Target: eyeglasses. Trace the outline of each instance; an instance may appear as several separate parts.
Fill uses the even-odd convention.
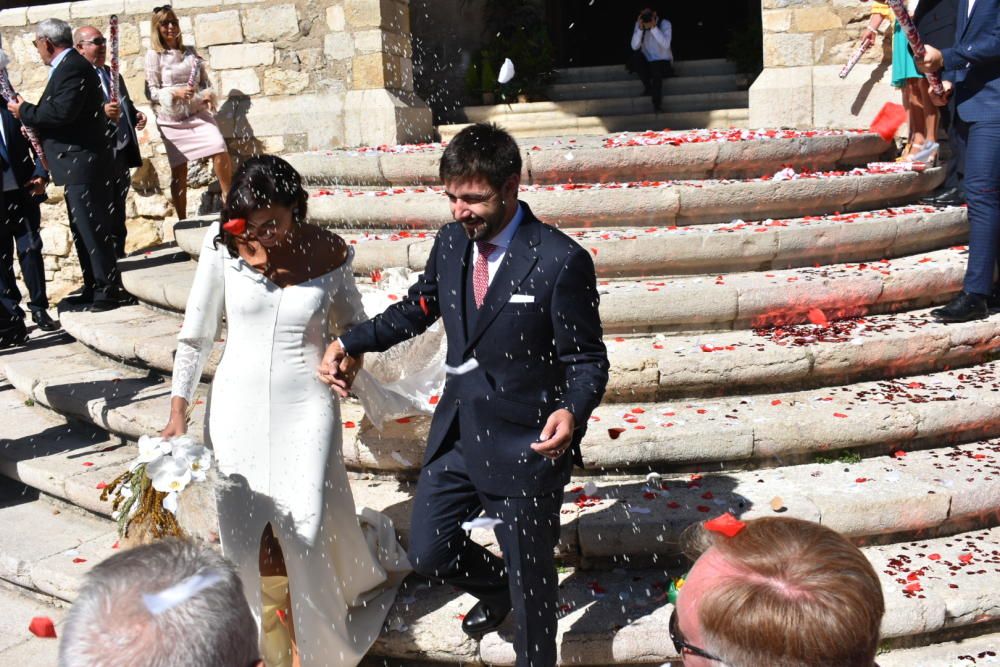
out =
[[[158,13],[162,11],[172,11],[172,6],[170,5],[164,5],[162,6],[158,6],[153,8],[153,13]]]
[[[104,46],[107,42],[106,38],[102,37],[96,37],[91,40],[80,40],[77,44],[92,44],[96,46]]]
[[[277,231],[279,224],[278,220],[273,219],[259,224],[252,227],[248,224],[246,230],[242,236],[243,239],[250,241],[268,239],[274,235]]]
[[[671,614],[668,626],[668,631],[675,650],[679,656],[683,657],[685,652],[692,655],[705,659],[723,663],[722,659],[709,653],[702,649],[687,642],[680,630],[676,605]]]

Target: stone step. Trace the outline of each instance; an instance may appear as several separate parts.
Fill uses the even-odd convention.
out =
[[[623,65],[610,65],[606,66],[565,68],[556,70],[556,83],[576,83],[600,81],[618,81],[635,79],[636,75],[628,72]],[[683,60],[674,62],[673,66],[675,77],[691,77],[714,76],[737,73],[735,63],[721,59]]]
[[[557,101],[583,99],[592,99],[641,96],[642,84],[638,77],[628,79],[605,81],[566,83],[558,83],[548,86],[547,98]],[[684,94],[722,92],[746,89],[746,80],[744,76],[736,74],[721,74],[700,76],[681,76],[664,79],[663,88],[665,94]]]
[[[650,128],[669,128],[674,130],[704,128],[747,128],[749,119],[749,109],[745,107],[736,108],[675,112],[668,111],[661,113],[639,113],[630,115],[584,116],[563,118],[557,117],[545,120],[509,121],[502,125],[515,139],[570,134],[605,134],[609,132],[640,131]],[[437,127],[441,140],[448,141],[468,125],[466,123],[441,125]]]
[[[815,171],[843,166],[860,166],[879,159],[888,146],[878,135],[863,131],[828,130],[803,132],[792,130],[698,130],[690,132],[647,132],[575,137],[539,138],[522,146],[522,184],[539,185],[573,182],[621,182],[635,180],[725,178],[748,178],[773,173],[787,166]],[[299,170],[306,182],[315,185],[405,186],[439,184],[439,163],[443,148],[441,144],[420,144],[294,153],[287,158]]]
[[[644,114],[652,113],[650,96],[636,96],[630,97],[606,98],[532,102],[463,107],[458,113],[462,116],[458,120],[471,123],[492,122],[500,124],[524,122],[544,122],[550,120],[592,116],[614,116]],[[743,108],[748,106],[748,93],[743,89],[721,92],[706,92],[665,94],[663,99],[664,114],[721,109]]]
[[[1000,333],[990,320],[948,325],[937,322],[925,310],[900,314],[882,315],[824,325],[808,325],[696,335],[611,337],[606,340],[611,368],[605,403],[620,403],[781,391],[897,377],[969,366],[989,359],[1000,347]],[[78,341],[106,357],[133,366],[171,374],[181,316],[137,305],[103,313],[64,311],[60,320],[66,331]],[[219,341],[202,377],[210,382],[225,345]],[[379,355],[370,355],[368,365],[377,364]]]
[[[776,466],[801,461],[834,459],[847,450],[864,455],[934,447],[1000,436],[1000,423],[995,419],[1000,403],[997,362],[974,367],[876,382],[747,396],[617,404],[606,402],[596,409],[582,445],[586,471],[724,469],[750,465]],[[169,413],[170,394],[169,379],[122,366],[89,351],[77,342],[38,350],[31,349],[6,357],[0,363],[12,385],[28,398],[67,417],[92,423],[101,429],[131,440],[161,430]],[[429,417],[413,417],[385,424],[381,432],[363,418],[361,406],[353,400],[342,403],[344,459],[351,468],[412,475],[422,459]],[[197,393],[189,432],[198,437],[202,433],[207,386],[202,385]]]
[[[908,642],[910,637],[946,632],[977,633],[997,618],[995,588],[988,593],[990,601],[980,597],[997,577],[995,569],[982,570],[983,564],[996,564],[995,550],[1000,535],[996,529],[943,539],[863,549],[881,576],[886,608],[882,629],[885,646]],[[560,577],[559,665],[607,666],[620,664],[659,665],[677,658],[666,630],[672,607],[663,601],[663,587],[676,572],[645,570],[591,576],[588,572],[570,572]],[[515,656],[509,639],[509,626],[485,637],[478,647],[461,636],[458,619],[475,602],[471,596],[459,595],[442,587],[425,587],[410,583],[402,592],[390,614],[389,629],[376,643],[372,654],[466,664],[479,661],[493,665],[513,665]],[[877,659],[884,667],[936,667],[994,663],[989,653],[997,647],[989,641],[998,635],[988,635],[950,644],[881,653]],[[974,656],[984,653],[982,661],[937,662],[955,657],[964,646]],[[904,591],[911,583],[904,578],[917,571],[921,592]],[[974,556],[969,564],[958,559],[963,553]],[[910,562],[906,566],[897,562],[901,555]]]
[[[522,186],[518,197],[529,204],[539,220],[564,229],[603,227],[695,225],[731,222],[735,219],[759,220],[864,210],[912,202],[917,197],[936,188],[944,179],[943,169],[937,168],[921,173],[912,172],[889,174],[873,173],[860,169],[849,172],[821,172],[790,180],[772,180],[770,173],[764,178],[733,180],[640,181],[623,183],[539,185]],[[451,220],[448,203],[440,186],[420,186],[383,189],[325,188],[311,190],[309,217],[319,224],[357,230],[387,229],[434,230]]]
[[[599,280],[601,318],[606,335],[680,331],[719,331],[807,322],[819,309],[828,320],[920,308],[945,301],[961,289],[967,254],[965,246],[954,246],[947,249],[870,263],[850,263],[761,272],[746,272],[705,276],[627,278]],[[120,261],[124,287],[143,302],[154,307],[183,312],[197,265],[176,248],[166,248]],[[358,279],[359,288],[387,304],[405,295],[405,287],[387,290],[372,287],[370,280]]]
[[[994,633],[915,648],[894,650],[878,655],[878,663],[880,667],[959,667],[1000,665],[1000,633]]]
[[[868,262],[928,251],[965,242],[968,232],[966,209],[910,206],[859,213],[749,222],[740,221],[693,226],[664,226],[569,232],[572,237],[591,251],[599,278],[658,275],[716,274],[743,271],[761,271],[848,262]],[[433,243],[434,233],[382,232],[359,233],[332,228],[355,247],[354,272],[360,276],[395,266],[422,272]],[[195,258],[200,254],[206,231],[213,219],[181,221],[173,229],[178,247]]]
[[[0,663],[8,665],[29,665],[33,667],[57,667],[59,641],[55,638],[38,638],[28,630],[32,619],[38,617],[46,617],[54,621],[57,637],[62,626],[62,620],[66,612],[66,605],[63,601],[44,596],[7,583],[1,583],[0,591]]]

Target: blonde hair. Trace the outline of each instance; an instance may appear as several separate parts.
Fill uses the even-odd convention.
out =
[[[737,571],[704,595],[697,610],[706,651],[718,656],[730,667],[872,667],[877,650],[884,602],[879,578],[863,553],[839,533],[816,523],[790,518],[770,517],[746,522],[746,528],[730,539],[701,529],[688,536],[688,549],[714,547],[721,557]]]
[[[169,49],[164,43],[160,34],[159,27],[162,22],[170,17],[179,21],[178,17],[171,8],[164,8],[152,13],[150,44],[152,50],[158,53],[163,53]],[[183,51],[185,48],[183,41],[183,37],[178,25],[177,50]]]

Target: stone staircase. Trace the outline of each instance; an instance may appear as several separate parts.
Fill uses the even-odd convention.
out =
[[[993,320],[946,326],[934,322],[927,311],[959,290],[965,258],[966,210],[925,208],[912,202],[942,181],[941,172],[874,174],[863,167],[888,148],[877,137],[859,132],[701,131],[526,141],[523,196],[544,221],[563,227],[595,256],[611,367],[610,386],[582,445],[585,462],[566,491],[562,518],[560,660],[563,665],[660,665],[677,660],[665,630],[671,609],[663,597],[664,584],[682,571],[677,540],[684,527],[728,510],[747,518],[781,514],[821,521],[856,540],[882,576],[887,606],[881,667],[992,664],[1000,637],[1000,397],[1000,338]],[[29,349],[0,352],[0,476],[0,522],[9,527],[0,538],[0,597],[13,638],[0,646],[0,656],[52,666],[55,642],[27,638],[25,615],[38,609],[58,621],[90,564],[114,552],[118,539],[98,490],[135,456],[134,440],[161,428],[168,412],[171,361],[207,220],[188,220],[175,228],[176,244],[134,255],[124,263],[124,283],[140,304],[105,313],[62,312],[63,335],[35,335]],[[437,228],[450,218],[435,178],[441,146],[425,145],[290,155],[311,186],[311,218],[340,232],[355,248],[355,273],[361,289],[390,303],[402,295],[377,275],[393,267],[421,270]],[[372,665],[514,664],[513,649],[506,630],[475,643],[461,634],[457,618],[472,602],[452,590],[413,582],[403,590],[370,659]],[[413,483],[429,420],[406,418],[376,431],[353,400],[343,404],[344,452],[357,504],[388,512],[406,543]],[[224,333],[202,377],[191,434],[201,434],[208,384],[224,347]],[[492,531],[476,530],[473,538],[495,550]]]
[[[500,123],[517,137],[554,136],[568,134],[589,134],[594,135],[653,127],[678,129],[746,127],[749,117],[746,75],[738,74],[733,64],[723,59],[683,61],[675,63],[675,76],[664,81],[663,113],[653,113],[649,96],[641,96],[642,85],[637,76],[626,71],[622,65],[557,69],[555,81],[546,91],[547,101],[466,107],[458,111],[454,121],[437,127],[442,139],[449,140],[468,123],[488,121]]]

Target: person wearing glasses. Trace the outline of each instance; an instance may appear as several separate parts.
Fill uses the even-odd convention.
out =
[[[171,196],[176,213],[181,220],[187,216],[187,184],[188,162],[211,156],[224,201],[229,190],[232,177],[232,164],[225,141],[214,118],[216,99],[205,64],[193,48],[184,45],[177,16],[170,5],[154,7],[151,25],[150,49],[145,57],[145,69],[148,91],[171,169]],[[193,85],[189,85],[194,67],[198,67]]]
[[[119,73],[119,100],[112,102],[111,97],[111,70],[106,64],[107,41],[98,28],[91,26],[82,26],[74,32],[75,47],[85,59],[93,65],[99,77],[104,98],[104,113],[114,125],[112,144],[115,159],[112,219],[116,254],[118,258],[124,257],[127,231],[125,205],[131,182],[131,168],[139,168],[142,164],[137,133],[146,127],[146,116],[136,108],[123,79]]]
[[[760,667],[766,665],[795,665],[799,667],[874,667],[885,606],[879,578],[861,551],[840,534],[820,524],[792,518],[769,517],[748,521],[731,537],[697,526],[684,535],[688,555],[697,560],[680,587],[668,629],[675,648],[686,667]]]
[[[100,82],[93,66],[73,48],[72,30],[66,22],[58,19],[46,19],[38,24],[34,44],[43,62],[50,67],[49,80],[37,105],[19,98],[8,102],[8,110],[25,125],[36,130],[40,136],[53,181],[64,187],[70,225],[84,280],[83,292],[63,300],[97,311],[109,310],[135,302],[121,287],[110,212],[111,198],[107,185],[112,179],[113,156],[111,139],[114,129],[105,115]]]

